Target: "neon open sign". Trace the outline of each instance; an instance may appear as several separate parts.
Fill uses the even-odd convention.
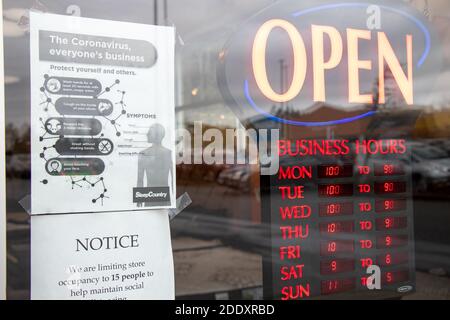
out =
[[[394,5],[380,0],[375,3],[323,1],[281,1],[260,13],[244,24],[227,45],[223,52],[219,74],[221,89],[228,103],[239,110],[238,114],[244,121],[260,114],[271,120],[287,124],[302,126],[322,126],[346,123],[373,115],[376,111],[374,106],[386,104],[388,98],[387,85],[396,87],[405,107],[422,103],[424,96],[430,91],[431,81],[420,81],[420,86],[415,84],[439,68],[439,50],[432,50],[437,45],[425,19],[405,4]],[[316,103],[324,103],[340,106],[363,106],[360,113],[347,118],[308,122],[298,120],[304,112]],[[283,109],[287,104],[296,116],[286,115]],[[372,19],[378,23],[368,23]]]
[[[259,90],[269,99],[276,102],[287,102],[293,100],[300,92],[305,81],[308,62],[304,40],[294,25],[284,19],[274,19],[266,22],[259,28],[255,37],[252,54],[252,61],[254,76]],[[342,60],[343,54],[343,38],[337,29],[331,26],[311,25],[312,57],[314,101],[326,102],[326,90],[325,71],[336,68]],[[384,66],[388,66],[408,105],[413,105],[413,68],[412,64],[413,48],[413,37],[409,34],[405,36],[407,74],[405,74],[385,32],[377,32],[378,47],[378,76],[379,103],[385,103],[385,87],[384,82],[386,70]],[[289,88],[286,92],[278,93],[273,90],[267,76],[266,63],[266,48],[269,35],[274,28],[281,28],[288,34],[293,50],[293,77]],[[370,41],[372,37],[370,30],[364,30],[348,28],[346,32],[348,53],[348,102],[353,103],[373,103],[373,94],[360,94],[359,77],[360,69],[372,70],[372,60],[360,60],[358,48],[363,40]],[[324,50],[325,36],[330,39],[330,57],[326,60]]]

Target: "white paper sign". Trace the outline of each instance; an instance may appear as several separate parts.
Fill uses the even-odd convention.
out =
[[[174,272],[168,216],[166,210],[153,210],[149,212],[130,212],[63,215],[33,216],[31,222],[31,299],[39,299],[89,300],[96,299],[174,299]]]
[[[32,175],[31,214],[142,210],[153,208],[173,208],[175,203],[174,60],[174,28],[30,12],[31,69],[31,145]]]

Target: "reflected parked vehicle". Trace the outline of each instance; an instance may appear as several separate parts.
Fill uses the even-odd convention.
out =
[[[426,192],[439,187],[446,187],[450,185],[450,157],[445,150],[429,145],[421,144],[423,145],[415,146],[412,156],[412,171],[413,179],[415,182],[417,192]]]
[[[250,190],[249,185],[249,180],[251,176],[251,169],[247,166],[236,166],[224,170],[218,175],[217,182],[218,184],[223,185],[246,192]]]

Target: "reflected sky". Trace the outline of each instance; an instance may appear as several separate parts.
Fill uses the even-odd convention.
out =
[[[249,18],[278,1],[270,0],[254,0],[250,1],[228,0],[193,0],[187,5],[185,1],[175,0],[167,0],[168,12],[167,24],[176,26],[178,40],[177,45],[177,96],[180,105],[192,107],[207,107],[211,105],[224,104],[216,80],[217,57],[231,36],[243,26]],[[64,14],[75,4],[81,8],[81,15],[95,18],[126,21],[151,24],[154,20],[154,2],[149,0],[96,0],[92,1],[80,0],[4,0],[5,58],[7,113],[8,120],[19,125],[29,120],[29,47],[27,29],[18,25],[18,21],[25,15],[28,8]],[[437,83],[431,94],[427,91],[427,99],[421,99],[421,104],[431,104],[440,108],[448,103],[450,74],[447,67],[440,67],[440,74],[426,74],[416,80],[416,87],[420,88],[428,86],[432,82]],[[450,39],[442,39],[444,32],[450,25],[450,18],[442,17],[442,12],[450,11],[449,1],[430,0],[428,11],[437,22],[432,25],[441,37],[444,57],[450,49]],[[335,81],[333,92],[330,91],[331,100],[336,100],[335,105],[344,105],[343,101],[332,96],[334,92],[345,92],[345,82]],[[400,33],[406,31],[392,19],[385,19],[386,28],[392,28]],[[159,1],[159,23],[164,25],[163,1]],[[374,80],[367,78],[362,86],[364,92],[370,89]],[[424,1],[410,0],[420,10],[425,10]],[[343,10],[341,21],[347,15]],[[436,12],[441,13],[437,18]],[[367,53],[362,52],[362,57]],[[371,50],[368,46],[365,50]],[[445,66],[449,65],[447,60]]]

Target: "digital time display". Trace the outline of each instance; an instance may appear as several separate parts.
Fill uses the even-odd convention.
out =
[[[346,165],[319,165],[318,168],[318,177],[321,179],[330,179],[339,178],[352,177],[353,175],[353,165],[349,164],[344,164]]]
[[[406,270],[400,270],[398,271],[391,271],[383,273],[382,274],[381,280],[382,284],[390,284],[404,282],[409,280],[409,272]]]
[[[355,278],[347,278],[349,279],[328,280],[322,281],[321,284],[321,293],[324,295],[332,294],[342,292],[353,290],[355,287],[355,282],[356,282]]]
[[[407,207],[407,203],[406,199],[402,198],[404,199],[386,199],[376,200],[375,205],[375,210],[377,213],[390,212],[395,212],[405,210]]]
[[[320,184],[318,188],[318,192],[320,197],[345,197],[352,196],[353,194],[353,184]]]
[[[354,208],[353,202],[349,201],[351,202],[343,202],[323,203],[319,204],[319,216],[323,217],[344,216],[349,215],[353,215],[354,211],[353,206]]]
[[[354,241],[352,240],[331,240],[327,241],[321,241],[320,246],[320,254],[323,256],[329,256],[337,254],[346,253],[353,253],[354,251]]]
[[[343,273],[350,272],[354,270],[355,270],[355,260],[353,259],[335,259],[331,260],[321,261],[320,268],[320,273],[324,275],[334,274],[339,273]]]
[[[401,216],[403,217],[391,217],[377,218],[376,221],[376,229],[379,230],[388,230],[399,229],[403,229],[407,227],[407,217]]]
[[[354,230],[354,221],[340,221],[336,222],[332,222],[320,223],[319,227],[321,234],[329,234],[348,233],[352,233]]]
[[[409,260],[408,253],[406,252],[397,252],[393,253],[389,252],[377,256],[377,264],[382,267],[394,266],[396,265],[408,263],[408,258]]]
[[[403,164],[399,163],[385,163],[379,164],[381,163],[375,163],[374,168],[375,176],[392,176],[403,175],[405,174],[405,170]]]
[[[395,248],[406,246],[408,243],[408,236],[406,235],[385,235],[381,236],[378,236],[376,242],[376,246],[378,249]]]
[[[405,193],[406,191],[406,182],[402,181],[386,181],[382,182],[375,182],[374,185],[375,193],[378,194],[392,194]]]

